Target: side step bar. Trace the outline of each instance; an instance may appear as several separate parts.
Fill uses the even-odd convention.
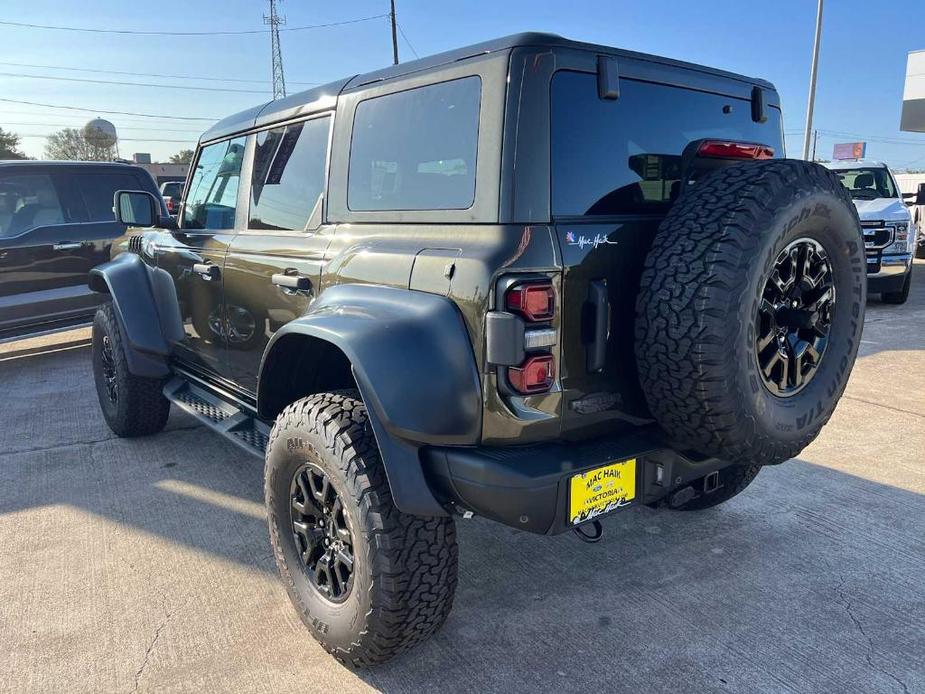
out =
[[[215,431],[223,435],[253,455],[263,458],[269,437],[270,429],[267,425],[250,414],[204,389],[181,378],[173,378],[164,387],[164,395],[175,405]]]

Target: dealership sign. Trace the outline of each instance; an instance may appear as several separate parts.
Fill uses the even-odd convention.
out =
[[[854,142],[852,143],[840,143],[834,145],[833,159],[837,160],[863,159],[866,149],[866,142]]]
[[[925,49],[909,53],[907,63],[901,118],[901,131],[925,132]]]

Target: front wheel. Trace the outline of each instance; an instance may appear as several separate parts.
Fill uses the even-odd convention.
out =
[[[912,271],[910,267],[910,271],[906,275],[901,289],[895,292],[885,292],[881,294],[881,300],[885,303],[898,305],[905,304],[909,297],[911,286],[911,279]]]
[[[270,536],[277,565],[289,595],[305,625],[328,652],[352,666],[380,664],[426,639],[442,625],[451,609],[457,580],[457,549],[454,521],[447,517],[415,517],[396,509],[364,404],[353,391],[315,394],[297,401],[280,413],[272,430],[266,454],[265,492]]]
[[[104,418],[112,431],[120,437],[135,437],[153,434],[162,430],[166,424],[170,408],[170,402],[162,393],[164,383],[162,379],[140,377],[130,373],[124,349],[123,338],[115,312],[111,304],[105,304],[98,309],[94,319],[92,334],[92,365],[98,398]]]

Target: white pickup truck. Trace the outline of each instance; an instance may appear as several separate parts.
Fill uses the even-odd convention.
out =
[[[848,190],[858,211],[864,235],[866,249],[869,293],[879,293],[883,302],[897,304],[905,303],[908,297],[911,283],[912,260],[915,249],[916,231],[910,210],[904,202],[894,176],[883,162],[860,160],[851,160],[824,164],[838,175],[842,183]]]

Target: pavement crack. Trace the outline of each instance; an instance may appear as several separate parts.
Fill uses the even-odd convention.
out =
[[[138,691],[141,679],[148,665],[150,657],[160,637],[163,630],[167,625],[173,613],[165,611],[165,615],[163,619],[156,629],[153,637],[147,647],[141,664],[135,673],[134,678],[134,684],[131,692],[134,694]]]
[[[63,444],[55,444],[30,448],[8,451],[12,454],[22,454],[49,451],[66,448],[72,448],[76,446],[92,446],[101,443],[118,439],[119,437],[113,435],[91,440],[75,441]],[[197,424],[190,426],[180,426],[172,428],[162,433],[167,434],[178,431],[192,430],[202,428],[202,425]]]
[[[842,398],[860,402],[865,404],[890,410],[904,414],[910,415],[921,418],[925,418],[925,414],[909,410],[872,401],[852,395],[843,395]]]
[[[893,673],[885,668],[874,663],[873,658],[875,647],[873,639],[868,635],[859,619],[852,610],[852,602],[846,595],[844,591],[844,586],[847,581],[847,577],[843,576],[838,586],[835,587],[835,592],[839,600],[845,609],[846,613],[856,628],[864,638],[867,643],[867,650],[865,654],[865,658],[867,663],[870,668],[883,674],[893,680],[901,689],[904,694],[909,694],[908,686],[898,677]]]

